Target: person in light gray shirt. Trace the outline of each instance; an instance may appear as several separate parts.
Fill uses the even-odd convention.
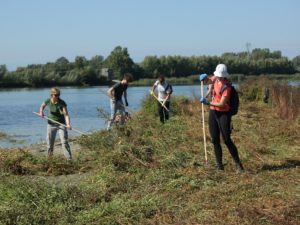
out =
[[[158,111],[161,123],[165,123],[169,118],[170,102],[171,95],[173,91],[172,86],[166,81],[164,76],[162,75],[161,74],[158,78],[158,79],[154,84],[151,91],[151,95],[154,95],[154,92],[157,88],[158,98],[157,96],[158,104]]]

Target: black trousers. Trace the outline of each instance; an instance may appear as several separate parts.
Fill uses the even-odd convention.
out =
[[[209,121],[208,119],[209,126],[209,131],[211,136],[215,154],[217,166],[222,166],[222,150],[220,142],[220,133],[234,161],[238,164],[240,163],[240,159],[239,157],[237,148],[233,142],[231,138],[231,115],[227,112],[221,112],[213,110],[209,110]]]
[[[167,120],[169,119],[169,112],[163,107],[161,103],[158,102],[158,111],[160,119],[161,122],[163,123]],[[166,107],[169,111],[170,107],[170,101],[166,101],[165,104]]]

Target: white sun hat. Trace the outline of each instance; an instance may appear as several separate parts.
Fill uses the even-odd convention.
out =
[[[214,73],[215,76],[220,77],[227,77],[228,75],[227,68],[225,64],[218,64]]]

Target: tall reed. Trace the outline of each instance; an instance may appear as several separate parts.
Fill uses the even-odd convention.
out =
[[[278,116],[283,119],[286,119],[291,120],[296,119],[299,113],[300,103],[300,88],[284,84],[277,83],[273,85],[272,90],[272,96],[273,106],[275,106],[275,111]]]
[[[299,114],[300,100],[300,86],[291,86],[286,82],[281,80],[281,81],[276,80],[267,78],[263,76],[261,77],[247,80],[240,85],[239,90],[241,98],[245,101],[256,102],[262,102],[266,103],[266,107],[271,106],[274,110],[275,115],[282,119],[293,120],[297,118]]]

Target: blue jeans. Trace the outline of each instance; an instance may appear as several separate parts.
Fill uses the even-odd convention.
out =
[[[48,156],[52,156],[53,154],[54,144],[57,131],[58,133],[61,141],[62,147],[64,151],[64,155],[67,159],[71,159],[72,157],[70,147],[68,141],[68,135],[66,127],[57,124],[48,124],[47,127],[47,139],[46,137],[47,142],[48,152]]]
[[[107,130],[109,130],[113,124],[116,116],[117,111],[119,111],[121,114],[121,120],[120,125],[123,125],[125,120],[125,107],[122,100],[112,100],[111,98],[110,102],[110,106],[111,110],[110,120],[108,122]]]

